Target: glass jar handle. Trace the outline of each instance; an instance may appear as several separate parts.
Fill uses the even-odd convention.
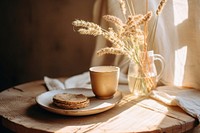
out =
[[[154,60],[159,60],[161,63],[161,68],[160,72],[157,76],[156,78],[156,82],[158,82],[162,76],[164,71],[165,66],[165,62],[164,57],[158,54],[154,54]]]

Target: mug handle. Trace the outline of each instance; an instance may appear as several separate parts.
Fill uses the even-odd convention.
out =
[[[154,60],[157,60],[161,62],[161,68],[160,72],[157,76],[156,78],[156,82],[158,82],[162,76],[165,68],[165,62],[164,57],[159,54],[154,54]]]

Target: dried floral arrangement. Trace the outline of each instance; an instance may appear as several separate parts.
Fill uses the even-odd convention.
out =
[[[101,49],[96,52],[100,56],[106,54],[125,55],[130,59],[135,61],[139,63],[143,61],[140,61],[140,57],[137,56],[139,52],[147,52],[148,46],[147,41],[146,43],[148,33],[147,29],[148,23],[150,20],[152,16],[152,11],[148,11],[148,0],[146,0],[146,10],[147,10],[146,14],[142,15],[143,14],[135,14],[135,11],[133,5],[132,0],[118,0],[119,3],[123,14],[125,19],[125,23],[119,18],[115,16],[109,15],[104,15],[103,18],[107,21],[114,24],[116,26],[116,30],[112,29],[114,28],[109,27],[108,30],[104,29],[98,25],[92,22],[88,22],[83,20],[76,20],[72,22],[72,26],[79,27],[78,31],[80,34],[97,36],[101,35],[106,39],[110,41],[112,45],[112,47],[106,47]],[[161,12],[162,11],[165,4],[166,4],[167,0],[161,0],[156,11],[156,15],[158,16]],[[154,34],[155,34],[155,31],[150,32]]]
[[[149,44],[147,43],[148,31],[148,24],[151,19],[153,15],[153,12],[148,10],[148,0],[146,0],[146,14],[135,14],[135,12],[133,4],[133,0],[115,0],[119,2],[122,13],[124,17],[125,22],[121,21],[123,20],[113,15],[104,15],[103,18],[108,22],[112,23],[116,28],[109,27],[107,30],[96,24],[92,22],[88,22],[83,20],[77,20],[73,21],[72,25],[79,28],[78,31],[80,34],[97,36],[101,35],[106,39],[111,42],[112,46],[99,49],[96,54],[100,56],[106,54],[125,55],[131,61],[132,61],[140,67],[139,73],[137,73],[137,76],[130,75],[128,76],[129,86],[130,91],[132,92],[138,88],[138,93],[143,93],[147,94],[152,90],[150,89],[155,88],[157,83],[154,77],[150,76],[150,60],[148,57],[148,50]],[[161,0],[155,12],[156,17],[151,33],[151,40],[150,38],[151,46],[154,42],[155,35],[157,24],[158,16],[162,11],[167,0]]]

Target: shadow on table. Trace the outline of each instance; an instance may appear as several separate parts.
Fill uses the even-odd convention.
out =
[[[3,126],[1,122],[0,124],[0,132],[3,133],[15,133],[11,131]],[[0,122],[2,118],[1,117],[0,115]]]
[[[56,114],[45,110],[41,108],[36,104],[34,104],[28,108],[26,113],[31,119],[35,125],[35,126],[39,127],[53,131],[59,131],[68,130],[70,129],[80,131],[78,130],[90,131],[90,130],[102,128],[107,127],[111,129],[114,128],[118,128],[113,126],[117,126],[122,123],[128,123],[123,126],[129,127],[127,126],[131,125],[129,126],[134,126],[134,124],[149,119],[149,123],[142,123],[148,124],[153,127],[152,124],[156,123],[153,130],[156,130],[156,132],[160,132],[161,129],[167,132],[181,127],[182,128],[181,124],[176,125],[176,122],[174,127],[170,128],[165,123],[170,121],[176,119],[176,111],[174,112],[169,110],[176,110],[176,108],[166,106],[159,102],[155,102],[155,104],[160,106],[160,107],[154,109],[150,108],[148,108],[152,105],[148,105],[147,99],[143,97],[144,98],[137,99],[128,93],[123,87],[120,91],[124,92],[123,93],[123,97],[121,101],[113,108],[104,112],[97,114],[85,116],[68,116]],[[177,112],[181,113],[179,114],[181,115],[177,117],[187,116],[184,111],[177,107]],[[159,112],[159,108],[163,107],[162,106],[165,107],[164,113],[163,111]],[[149,129],[145,129],[144,130],[148,131],[152,131]],[[157,120],[154,116],[158,116]],[[178,122],[182,120],[181,119],[176,121]],[[129,123],[129,120],[134,123]],[[139,117],[143,117],[143,115],[145,119]],[[144,125],[147,127],[148,128],[148,125]],[[114,127],[109,127],[110,125]],[[166,127],[161,127],[164,125]],[[152,117],[152,120],[151,118],[147,117]],[[151,114],[146,114],[149,113]]]

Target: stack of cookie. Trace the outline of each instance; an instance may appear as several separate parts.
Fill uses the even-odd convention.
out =
[[[53,103],[57,106],[64,109],[78,109],[87,107],[90,103],[90,101],[85,95],[81,94],[74,94],[64,93],[60,93],[62,94],[58,94],[54,95],[53,99]]]

